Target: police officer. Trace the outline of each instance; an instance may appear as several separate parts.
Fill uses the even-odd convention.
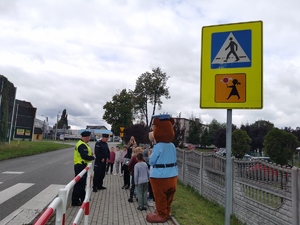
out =
[[[91,133],[90,131],[83,131],[81,134],[82,138],[77,143],[75,147],[74,154],[74,163],[75,177],[86,167],[88,163],[92,162],[94,159],[93,153],[91,149],[87,143],[90,141],[90,137]],[[85,198],[85,189],[87,176],[86,172],[82,177],[74,186],[72,196],[72,206],[80,206],[84,200]]]
[[[101,140],[97,141],[95,145],[95,149],[94,150],[96,158],[94,168],[93,188],[93,192],[97,192],[97,190],[102,190],[107,188],[103,186],[103,180],[105,176],[106,163],[107,159],[110,159],[110,153],[109,148],[107,143],[109,135],[110,134],[102,134],[102,136]]]

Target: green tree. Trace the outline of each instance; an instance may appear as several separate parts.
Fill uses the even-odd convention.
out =
[[[277,128],[273,128],[272,130],[268,132],[264,139],[263,143],[264,147],[263,149],[265,153],[269,156],[271,160],[278,164],[282,165],[286,165],[288,162],[292,157],[299,143],[296,136],[294,134],[281,130]]]
[[[202,132],[202,125],[200,120],[199,119],[191,118],[189,122],[189,130],[188,135],[189,135],[187,139],[188,142],[194,144],[200,144],[200,140]]]
[[[115,135],[119,135],[120,133],[120,127],[123,126],[126,128],[132,125],[133,117],[133,106],[132,95],[131,93],[126,91],[126,89],[124,89],[119,93],[118,93],[112,97],[112,101],[106,103],[103,107],[105,111],[103,118],[108,124],[111,124],[112,130]]]
[[[215,136],[214,145],[220,148],[225,148],[226,146],[226,137],[227,127],[222,125],[217,131],[216,129]],[[233,124],[232,125],[232,132],[236,129],[238,128]]]
[[[201,136],[201,144],[205,146],[208,146],[212,144],[210,141],[209,132],[207,128],[205,128],[202,135]]]
[[[58,129],[63,129],[65,126],[65,129],[69,129],[70,127],[68,125],[68,115],[66,110],[65,108],[62,112],[62,114],[60,120],[58,122]]]
[[[180,122],[181,114],[180,112],[179,115],[176,120],[176,118],[173,119],[175,120],[174,127],[174,131],[175,135],[173,141],[173,145],[174,143],[175,147],[178,147],[183,148],[183,144],[185,135],[185,128],[182,127]]]
[[[269,131],[273,129],[274,125],[268,121],[263,120],[259,120],[254,123],[250,125],[249,124],[245,125],[242,125],[240,129],[245,130],[252,140],[251,145],[252,150],[257,150],[257,149],[261,152],[263,148],[263,141],[265,136]]]
[[[125,129],[124,142],[126,144],[128,143],[132,135],[133,136],[134,136],[136,141],[138,145],[141,144],[151,143],[148,137],[148,131],[147,127],[143,124],[134,124]]]
[[[218,122],[216,119],[213,119],[209,125],[208,124],[208,129],[207,142],[211,143],[208,145],[215,144],[216,137],[217,131],[221,128],[226,128],[226,124],[224,122],[223,124]],[[219,147],[218,145],[217,147]]]
[[[232,155],[233,155],[237,158],[243,158],[246,153],[251,149],[250,142],[251,144],[251,139],[248,135],[246,131],[239,129],[235,129],[232,133]]]
[[[152,117],[155,113],[156,109],[161,109],[162,103],[161,97],[165,97],[166,99],[170,99],[169,89],[166,85],[169,78],[158,66],[156,69],[152,69],[152,73],[146,72],[139,76],[136,82],[135,89],[133,92],[134,98],[134,109],[136,113],[140,119],[145,120],[146,127],[150,127],[152,123]],[[149,123],[148,104],[152,104],[153,108],[152,109],[151,119]]]
[[[226,146],[226,128],[222,128],[224,127],[220,128],[217,131],[216,129],[215,136],[214,145],[218,147],[219,148],[225,148]]]

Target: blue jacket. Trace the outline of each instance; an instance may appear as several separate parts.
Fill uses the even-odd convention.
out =
[[[176,164],[175,163],[177,162],[176,149],[173,143],[166,143],[160,142],[156,144],[155,144],[153,148],[152,153],[150,156],[149,161],[150,166],[154,166],[150,174],[151,179],[152,178],[169,178],[173,177],[178,176],[178,168]],[[173,164],[175,165],[171,166],[166,167],[167,163],[169,165]],[[161,166],[165,166],[162,169]]]

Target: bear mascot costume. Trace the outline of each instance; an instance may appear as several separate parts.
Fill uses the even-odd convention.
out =
[[[149,164],[153,167],[150,174],[150,181],[152,188],[155,200],[156,209],[154,213],[147,213],[146,220],[151,223],[163,223],[170,219],[171,204],[173,200],[174,195],[176,191],[178,172],[177,164],[176,149],[172,141],[175,135],[173,127],[174,121],[167,113],[163,115],[153,116],[153,135],[156,143],[153,147],[152,153],[149,159]]]

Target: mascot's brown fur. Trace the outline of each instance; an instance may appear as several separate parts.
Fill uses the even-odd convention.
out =
[[[156,142],[163,142],[168,143],[173,141],[175,135],[173,127],[174,121],[173,117],[168,120],[161,120],[157,118],[155,118],[153,122],[154,127],[153,128],[153,134]]]
[[[149,139],[156,142],[149,160],[150,165],[154,167],[150,175],[150,180],[155,200],[156,209],[154,213],[147,213],[146,220],[151,223],[163,223],[167,221],[170,217],[171,205],[176,190],[178,171],[176,161],[176,150],[175,146],[171,143],[174,138],[175,134],[173,129],[174,119],[170,117],[161,119],[157,118],[154,118],[153,123],[154,126],[153,131],[153,135],[149,132]]]

